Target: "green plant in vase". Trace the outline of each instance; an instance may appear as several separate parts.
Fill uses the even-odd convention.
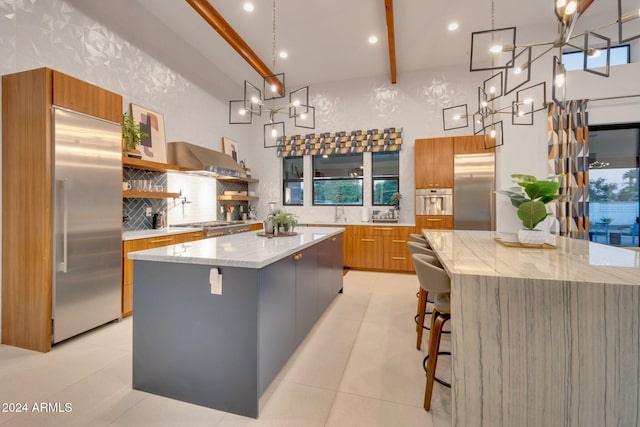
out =
[[[273,217],[273,223],[274,227],[281,231],[285,233],[292,232],[298,223],[297,218],[296,220],[295,215],[278,210]]]
[[[141,130],[138,123],[134,119],[134,118],[126,113],[123,113],[123,119],[122,130],[123,146],[124,150],[128,157],[140,159],[143,157],[137,148],[143,139],[149,137],[148,133]]]
[[[559,179],[562,175],[553,175],[544,179],[539,179],[532,175],[516,174],[510,175],[517,183],[521,187],[523,191],[503,190],[499,193],[507,195],[510,199],[511,203],[517,210],[518,217],[522,222],[524,230],[519,230],[518,237],[521,243],[534,244],[542,245],[546,240],[547,234],[535,228],[548,217],[551,213],[547,211],[546,205],[551,202],[564,198],[566,196],[557,194],[560,186]]]

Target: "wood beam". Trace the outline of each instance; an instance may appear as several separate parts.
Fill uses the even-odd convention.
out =
[[[389,57],[390,67],[391,83],[394,84],[396,83],[396,64],[395,41],[394,21],[393,10],[393,0],[385,0],[386,24],[387,24],[388,42]]]
[[[234,29],[207,0],[186,0],[189,5],[217,32],[261,77],[266,78],[275,74],[258,56]],[[283,85],[276,77],[270,77],[267,81],[271,84],[276,84],[279,88],[278,92],[282,95],[284,94]]]

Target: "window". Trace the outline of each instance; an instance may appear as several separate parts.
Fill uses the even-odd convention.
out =
[[[357,154],[331,155],[326,157],[319,155],[313,157],[313,168],[314,172],[313,181],[313,205],[363,205],[363,156],[361,152]]]
[[[610,47],[610,66],[626,64],[630,63],[630,45],[621,45],[621,46]],[[562,61],[567,71],[578,70],[582,70],[584,58],[583,52],[579,51],[567,52],[562,54]],[[604,53],[596,57],[588,59],[588,68],[605,67],[606,65],[606,55]]]
[[[395,152],[385,153],[372,153],[372,175],[373,183],[372,187],[373,195],[373,205],[392,205],[391,197],[394,193],[399,191],[399,153]]]
[[[283,159],[283,205],[303,205],[304,200],[303,187],[303,157],[288,157]]]

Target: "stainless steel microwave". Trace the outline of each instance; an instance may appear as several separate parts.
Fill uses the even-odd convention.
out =
[[[415,203],[416,215],[453,215],[453,193],[451,188],[442,188],[438,189],[416,189],[416,199]]]

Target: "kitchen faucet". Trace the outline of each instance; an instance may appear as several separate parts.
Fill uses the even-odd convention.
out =
[[[344,210],[344,206],[345,205],[341,204],[340,205],[336,204],[335,207],[334,222],[346,221],[346,219]]]

